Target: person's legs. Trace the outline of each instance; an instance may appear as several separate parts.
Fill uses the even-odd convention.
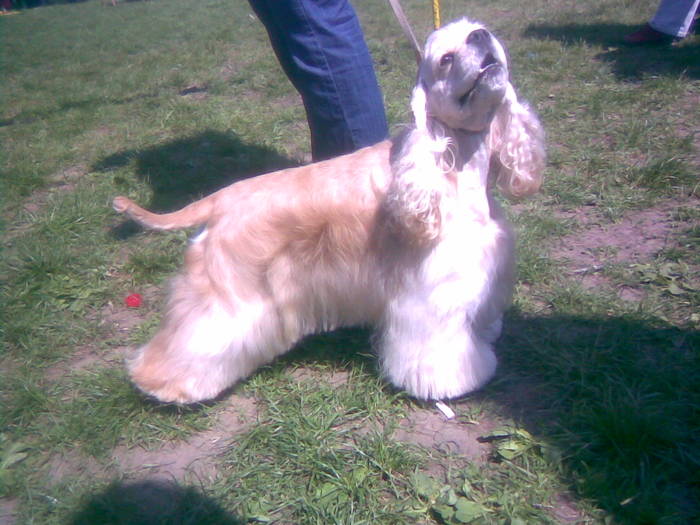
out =
[[[378,142],[387,137],[388,131],[381,92],[376,79],[370,55],[354,10],[347,0],[306,1],[302,0],[249,0],[252,7],[267,29],[273,48],[285,72],[302,97],[311,131],[312,151],[314,160],[329,158]]]
[[[654,44],[671,43],[674,39],[686,37],[692,25],[700,0],[661,0],[656,12],[650,21],[637,31],[626,36],[623,40],[628,44],[636,45],[643,44]]]
[[[673,37],[684,38],[687,34],[693,21],[700,0],[661,0],[660,4],[654,16],[649,23],[652,28]]]

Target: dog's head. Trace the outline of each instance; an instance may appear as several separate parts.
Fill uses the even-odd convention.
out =
[[[417,119],[432,118],[453,129],[477,132],[487,128],[506,95],[509,75],[507,58],[504,48],[496,38],[480,24],[461,18],[432,33],[427,40],[418,76],[418,82],[413,94],[413,109]]]
[[[486,141],[490,149],[492,162],[491,179],[507,197],[521,197],[536,192],[541,184],[545,161],[544,134],[536,115],[529,106],[520,102],[509,80],[508,61],[504,47],[483,25],[463,18],[438,29],[429,36],[419,68],[417,84],[413,91],[411,103],[417,130],[422,131],[444,145],[445,128],[468,133],[487,132]]]

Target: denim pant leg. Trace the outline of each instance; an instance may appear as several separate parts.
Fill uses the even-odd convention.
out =
[[[662,0],[659,5],[653,18],[650,20],[649,25],[656,30],[678,38],[683,38],[687,35],[692,23],[700,2],[697,0]]]
[[[266,28],[276,55],[289,79],[301,95],[306,111],[311,133],[312,153],[314,160],[329,158],[381,141],[387,137],[388,131],[382,96],[359,22],[353,8],[347,0],[249,0],[253,9]]]

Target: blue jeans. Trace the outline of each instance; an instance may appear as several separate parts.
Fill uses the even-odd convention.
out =
[[[360,25],[354,10],[347,0],[248,0],[251,6],[267,30],[271,43],[281,65],[292,83],[302,96],[311,133],[312,157],[317,161],[353,151],[380,141],[387,137],[388,131],[382,96]]]
[[[675,37],[682,38],[686,37],[693,22],[694,17],[700,3],[698,0],[661,0],[656,12],[648,24],[654,29]]]

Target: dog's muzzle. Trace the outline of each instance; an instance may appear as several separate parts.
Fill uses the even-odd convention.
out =
[[[459,105],[462,107],[469,104],[477,93],[488,91],[499,92],[504,90],[507,83],[507,73],[506,66],[496,56],[496,51],[491,34],[486,29],[477,29],[468,36],[466,42],[468,46],[475,50],[476,54],[482,57],[479,69],[472,84],[468,90],[458,98]]]

